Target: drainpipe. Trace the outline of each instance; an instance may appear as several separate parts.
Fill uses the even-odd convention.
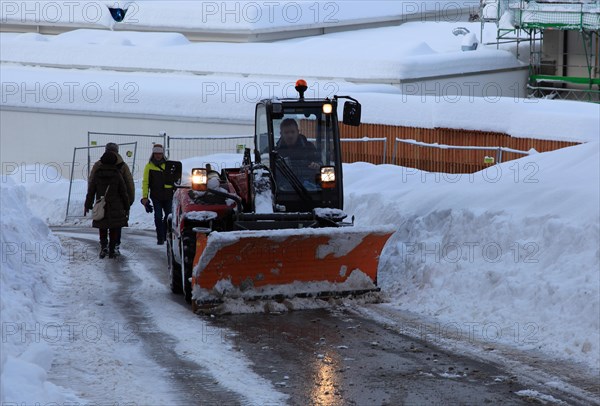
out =
[[[565,30],[563,34],[563,56],[562,61],[563,67],[562,72],[562,76],[565,77],[568,75],[567,65],[568,63],[568,30]]]

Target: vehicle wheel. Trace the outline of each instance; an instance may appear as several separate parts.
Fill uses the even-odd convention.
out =
[[[193,260],[195,248],[195,240],[192,238],[195,237],[195,233],[185,233],[182,238],[181,259],[182,263],[181,282],[183,289],[184,298],[187,303],[192,303],[192,288],[191,281],[193,266]]]
[[[184,286],[183,291],[185,300],[188,304],[192,303],[192,290],[191,281],[192,273],[191,264],[188,268],[187,264],[185,267],[185,273]]]
[[[182,280],[181,271],[181,265],[175,261],[173,254],[172,237],[170,234],[167,239],[166,250],[167,248],[167,261],[169,272],[170,290],[175,294],[179,294],[183,293],[182,285],[181,284]]]

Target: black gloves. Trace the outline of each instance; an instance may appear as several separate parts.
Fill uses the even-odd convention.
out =
[[[151,204],[149,199],[142,199],[141,202],[145,207],[145,209],[147,213],[151,213],[153,212],[153,208],[152,204]],[[144,200],[146,200],[145,203],[144,205]]]

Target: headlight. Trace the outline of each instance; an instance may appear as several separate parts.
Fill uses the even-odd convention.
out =
[[[320,175],[321,187],[324,188],[334,188],[336,185],[335,168],[330,166],[323,166],[320,170]]]
[[[324,104],[323,103],[322,110],[325,115],[326,114],[331,114],[333,109],[332,104],[328,103]]]
[[[193,190],[204,191],[207,189],[207,180],[208,182],[207,170],[203,168],[194,168],[191,172],[191,181]]]

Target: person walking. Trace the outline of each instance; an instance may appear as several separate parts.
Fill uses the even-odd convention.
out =
[[[106,203],[105,208],[105,213],[103,219],[93,220],[92,227],[99,229],[100,247],[99,257],[104,259],[108,254],[109,258],[116,258],[120,253],[116,248],[121,232],[121,228],[128,226],[129,204],[130,199],[128,193],[126,184],[117,165],[117,155],[111,151],[106,151],[102,156],[96,169],[90,178],[88,184],[88,189],[85,202],[84,216],[93,208],[94,202],[103,197]]]
[[[131,207],[135,200],[135,186],[132,174],[130,168],[119,153],[119,145],[113,142],[108,142],[105,147],[105,152],[113,152],[117,157],[116,165],[120,172],[125,182],[127,189],[127,193],[129,197],[129,207]],[[91,179],[101,164],[100,160],[93,165],[88,179]],[[121,234],[119,234],[116,241],[115,251],[119,254],[121,242]]]
[[[149,198],[151,199],[154,211],[154,220],[158,245],[163,245],[166,239],[167,223],[167,217],[171,213],[174,190],[173,184],[169,182],[165,173],[166,165],[166,160],[164,156],[164,147],[160,144],[155,144],[152,150],[152,154],[144,169],[142,184],[142,197],[141,202],[147,209],[149,206]]]

